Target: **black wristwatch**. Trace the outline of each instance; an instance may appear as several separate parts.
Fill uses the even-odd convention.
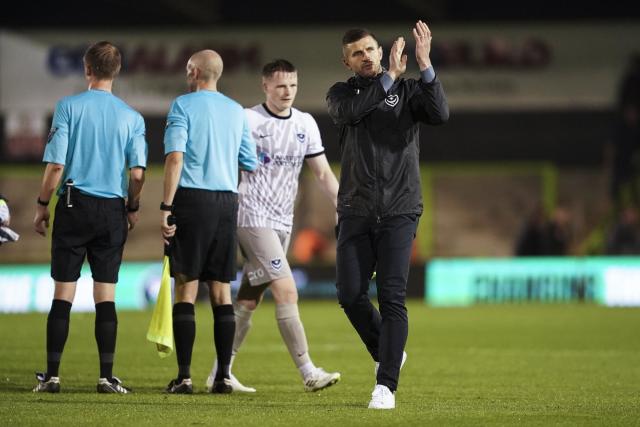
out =
[[[37,204],[41,205],[42,206],[47,206],[49,205],[49,201],[42,201],[38,196],[37,200]]]
[[[163,202],[161,202],[160,206],[160,210],[164,211],[168,211],[171,212],[173,208],[173,205],[167,205]]]

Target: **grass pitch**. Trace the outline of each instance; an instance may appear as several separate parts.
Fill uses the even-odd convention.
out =
[[[484,425],[488,424],[511,425],[640,425],[640,309],[613,309],[587,305],[511,305],[448,309],[427,308],[419,300],[409,303],[410,332],[407,350],[409,356],[401,376],[396,411],[374,411],[366,409],[374,383],[373,364],[360,341],[336,303],[303,301],[300,308],[310,345],[310,353],[316,365],[343,373],[341,382],[323,392],[305,393],[299,376],[279,336],[272,303],[264,303],[254,315],[254,325],[234,366],[234,372],[243,383],[258,388],[257,394],[207,395],[203,384],[214,358],[211,309],[206,305],[197,305],[197,334],[192,367],[195,394],[190,396],[166,395],[161,392],[177,370],[174,356],[161,360],[144,337],[151,312],[120,312],[115,374],[135,391],[130,395],[98,395],[95,390],[98,374],[97,352],[93,336],[93,314],[72,313],[71,328],[60,371],[62,393],[55,395],[31,393],[35,381],[33,371],[45,369],[45,314],[0,315],[0,425],[300,425]]]

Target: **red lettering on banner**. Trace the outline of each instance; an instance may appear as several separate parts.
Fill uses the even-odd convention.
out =
[[[479,44],[464,40],[446,40],[433,43],[431,57],[436,67],[467,68],[500,68],[525,69],[540,69],[546,67],[552,60],[552,48],[546,41],[536,38],[529,38],[518,44],[506,38],[500,37],[493,37]],[[405,50],[411,50],[414,46],[407,46]]]
[[[130,57],[125,57],[126,72],[132,74],[141,72],[154,73],[163,73],[167,71],[167,55],[166,48],[162,45],[150,50],[146,45],[141,45],[134,50]]]
[[[232,73],[244,67],[249,70],[257,70],[260,66],[261,58],[259,45],[253,44],[245,48],[234,44],[218,45],[212,43],[181,45],[175,54],[169,56],[167,47],[161,44],[152,48],[144,44],[136,46],[131,49],[123,48],[123,54],[125,66],[123,72],[131,74],[143,73],[156,74],[179,74],[185,72],[185,68],[189,59],[195,52],[205,49],[212,49],[218,52],[223,59],[225,72]],[[131,50],[131,55],[127,54]]]

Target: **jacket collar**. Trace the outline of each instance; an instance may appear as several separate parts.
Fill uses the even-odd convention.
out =
[[[347,82],[354,87],[363,88],[370,86],[373,83],[379,80],[386,71],[386,68],[382,67],[380,73],[375,76],[371,77],[363,77],[356,74],[350,78],[349,78]]]

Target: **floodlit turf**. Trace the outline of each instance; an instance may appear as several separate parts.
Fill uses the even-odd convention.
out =
[[[409,356],[402,373],[396,411],[374,411],[366,409],[374,383],[372,362],[336,302],[302,302],[301,310],[314,362],[328,370],[340,370],[343,381],[320,393],[304,393],[301,381],[278,334],[273,305],[265,302],[254,317],[254,325],[233,370],[245,384],[258,388],[257,394],[212,395],[204,393],[204,382],[213,358],[212,319],[208,305],[197,306],[197,334],[192,371],[196,394],[189,396],[165,395],[161,390],[176,373],[175,357],[160,360],[144,337],[151,312],[119,312],[119,332],[115,374],[135,390],[131,395],[96,395],[97,357],[93,335],[93,314],[73,313],[70,334],[60,371],[62,391],[59,395],[33,394],[34,371],[45,367],[44,341],[46,314],[0,315],[0,425],[261,425],[341,425],[515,425],[638,425],[640,421],[640,309],[607,309],[591,305],[518,305],[447,309],[426,308],[420,301],[410,303],[410,336],[407,348]]]

